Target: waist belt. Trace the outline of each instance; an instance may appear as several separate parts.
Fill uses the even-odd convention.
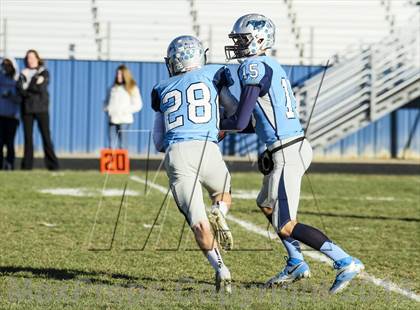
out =
[[[270,152],[272,154],[280,150],[290,146],[304,140],[306,138],[303,136],[298,138],[297,138],[286,143],[272,149]]]

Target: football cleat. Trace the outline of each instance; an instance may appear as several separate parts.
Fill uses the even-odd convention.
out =
[[[297,263],[293,263],[291,259],[288,259],[285,267],[283,270],[266,282],[265,286],[266,288],[287,283],[291,283],[297,281],[301,279],[310,277],[310,270],[308,265],[305,261],[301,261]]]
[[[337,271],[337,275],[334,282],[329,291],[331,294],[335,294],[343,290],[350,282],[354,278],[364,270],[364,266],[362,262],[356,258],[350,257],[334,262],[334,267]]]
[[[231,276],[230,272],[226,266],[223,266],[220,270],[216,272],[215,279],[216,292],[220,292],[222,290],[227,293],[230,294],[232,293],[231,282]]]
[[[224,250],[231,250],[233,247],[233,239],[232,234],[227,224],[226,220],[221,211],[217,208],[213,208],[208,218],[213,230],[214,235],[217,242]]]

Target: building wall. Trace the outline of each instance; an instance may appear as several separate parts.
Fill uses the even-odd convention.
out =
[[[50,73],[50,110],[52,135],[56,150],[60,154],[99,154],[99,150],[107,145],[108,120],[103,108],[109,88],[112,86],[116,68],[122,63],[115,61],[52,60],[46,60],[46,66]],[[168,77],[166,66],[162,63],[146,62],[123,62],[128,66],[139,86],[142,95],[144,106],[140,113],[135,114],[135,120],[130,129],[138,131],[128,134],[130,152],[143,154],[147,153],[151,130],[153,126],[153,112],[150,105],[150,94],[153,86],[159,81]],[[285,70],[289,73],[292,81],[296,83],[303,80],[312,74],[318,72],[319,67],[295,66],[285,66]],[[35,129],[35,146],[37,151],[42,151],[42,145],[39,133]],[[23,143],[22,126],[20,126],[17,139],[17,148],[21,151]],[[237,65],[230,65],[234,77],[237,81]],[[232,91],[239,96],[239,88],[236,84]],[[24,67],[21,59],[18,61],[20,68]],[[150,151],[154,152],[153,146]]]
[[[122,62],[104,61],[57,60],[48,60],[46,65],[50,73],[50,103],[51,129],[54,143],[58,153],[92,153],[99,154],[100,149],[107,146],[108,117],[103,109],[108,92],[113,83],[116,69]],[[153,112],[150,106],[150,93],[153,86],[157,81],[167,77],[167,73],[165,65],[157,63],[126,62],[139,86],[144,105],[140,113],[135,114],[135,120],[130,129],[137,130],[150,130],[153,125]],[[129,133],[129,139],[130,151],[142,153],[147,152],[149,134],[145,132],[139,133]],[[37,150],[42,150],[40,137],[37,132],[35,139]],[[18,146],[23,144],[22,128],[20,128],[17,142]]]
[[[47,60],[46,65],[50,73],[51,78],[49,87],[51,100],[50,112],[52,137],[58,154],[85,154],[98,155],[100,149],[107,146],[108,119],[103,109],[107,93],[113,82],[116,69],[122,62],[112,61],[52,60]],[[402,108],[394,114],[394,126],[396,130],[394,138],[391,137],[391,114],[385,117],[330,147],[323,152],[315,155],[325,157],[347,157],[390,158],[393,150],[397,157],[420,158],[420,132],[419,117],[420,109],[418,104],[415,108]],[[147,153],[151,130],[153,125],[153,112],[150,106],[150,93],[154,84],[168,76],[166,66],[162,63],[146,62],[123,62],[128,66],[139,85],[144,104],[143,110],[135,115],[135,120],[131,128],[137,132],[129,132],[129,149],[131,153],[143,154]],[[224,154],[233,154],[240,155],[255,154],[264,147],[253,135],[230,135],[221,143]],[[323,69],[318,66],[284,66],[285,70],[288,74],[293,85],[298,84]],[[37,151],[42,151],[42,143],[37,130],[35,130],[35,143]],[[17,139],[18,150],[21,151],[23,143],[22,126],[20,126]],[[230,65],[234,79],[238,78],[236,73],[237,65]],[[237,82],[231,91],[237,96],[239,95],[239,86]],[[21,59],[19,63],[21,69],[23,64]],[[153,146],[150,151],[155,152]]]

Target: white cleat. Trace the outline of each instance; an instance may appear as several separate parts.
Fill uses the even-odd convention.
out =
[[[337,271],[337,275],[333,284],[329,291],[332,295],[340,292],[346,288],[350,282],[352,280],[360,274],[365,268],[363,264],[359,259],[353,257],[349,257],[334,263],[334,267]]]
[[[213,208],[208,218],[213,230],[214,235],[217,242],[224,250],[231,250],[233,247],[233,237],[225,218],[222,213],[218,208]]]
[[[215,284],[216,288],[216,292],[220,292],[222,290],[228,294],[232,294],[231,282],[231,278],[230,271],[224,266],[218,271],[216,273],[215,278],[216,276]]]

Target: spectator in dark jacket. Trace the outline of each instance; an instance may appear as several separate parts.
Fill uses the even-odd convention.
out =
[[[6,56],[0,61],[0,169],[10,170],[14,170],[15,153],[14,146],[14,142],[17,128],[19,123],[18,119],[18,115],[20,99],[16,91],[16,83],[19,75],[17,65],[14,58]],[[6,160],[4,162],[3,150],[5,145],[7,150]]]
[[[58,160],[55,154],[51,138],[49,124],[49,96],[48,92],[49,74],[47,70],[43,65],[43,61],[35,50],[28,50],[25,57],[25,64],[26,68],[21,72],[17,85],[18,91],[22,98],[22,107],[21,111],[24,131],[24,156],[22,162],[22,169],[29,170],[33,168],[33,126],[34,120],[36,120],[42,137],[43,146],[44,150],[46,167],[50,170],[57,170],[59,167]]]

